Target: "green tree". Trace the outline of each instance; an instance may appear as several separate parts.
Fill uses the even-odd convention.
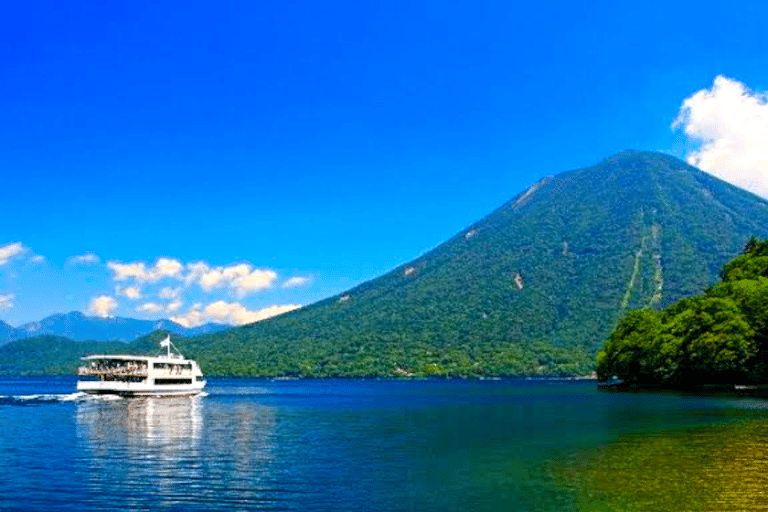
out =
[[[678,301],[660,313],[644,310],[630,312],[620,322],[598,356],[598,379],[605,380],[615,375],[629,384],[654,384],[678,386],[689,386],[710,383],[765,382],[768,371],[768,243],[752,239],[745,246],[743,253],[725,265],[721,274],[722,282],[702,295]]]
[[[600,380],[606,380],[616,376],[630,383],[649,383],[653,381],[658,363],[658,345],[661,324],[659,314],[653,310],[643,309],[630,312],[623,318],[597,357],[597,375]]]
[[[729,298],[714,297],[705,295],[683,301],[685,307],[673,309],[670,313],[666,314],[662,328],[662,343],[670,345],[677,353],[677,366],[672,374],[666,376],[665,381],[678,385],[709,383],[731,383],[748,379],[748,364],[757,352],[752,329],[735,301]]]

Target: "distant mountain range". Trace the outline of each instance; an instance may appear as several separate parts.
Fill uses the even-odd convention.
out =
[[[208,375],[380,376],[529,375],[586,374],[595,368],[595,355],[622,316],[632,308],[660,308],[683,297],[700,293],[717,281],[721,265],[739,253],[751,237],[768,238],[768,202],[667,155],[653,152],[624,151],[590,167],[569,171],[538,181],[483,219],[467,227],[430,252],[375,279],[304,308],[246,326],[173,341],[185,355],[195,358]],[[39,372],[41,362],[31,362],[26,344],[46,345],[38,338],[0,346],[0,368],[7,372]],[[78,349],[58,339],[47,370],[72,371],[77,361],[71,357]],[[153,347],[160,333],[155,333],[125,348]],[[109,339],[93,330],[84,338]],[[130,339],[131,333],[113,337]]]
[[[87,316],[79,312],[71,312],[66,314],[57,314],[47,317],[40,321],[28,323],[16,328],[0,321],[0,345],[13,341],[44,335],[50,335],[63,337],[76,341],[115,341],[130,342],[153,331],[161,329],[183,336],[192,336],[220,331],[232,326],[210,323],[193,328],[188,328],[169,320],[141,320],[129,318],[113,317],[104,318]]]

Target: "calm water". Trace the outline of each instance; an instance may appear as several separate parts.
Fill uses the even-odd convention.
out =
[[[191,398],[97,400],[75,394],[73,379],[0,378],[0,510],[326,510],[331,511],[474,510],[759,510],[768,508],[768,401],[748,398],[710,398],[665,394],[624,394],[597,392],[594,382],[472,381],[309,381],[209,380],[208,396]]]

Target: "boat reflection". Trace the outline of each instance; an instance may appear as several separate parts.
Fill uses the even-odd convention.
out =
[[[147,507],[149,502],[159,505],[169,496],[188,495],[181,483],[201,479],[200,444],[203,421],[203,403],[201,397],[176,397],[109,400],[88,400],[77,404],[77,439],[90,454],[84,486],[92,496],[111,496],[127,509],[139,509]],[[153,497],[145,494],[150,481]]]
[[[149,397],[147,398],[111,400],[92,400],[79,402],[77,412],[78,436],[85,439],[96,445],[112,446],[129,444],[137,446],[163,444],[166,449],[192,449],[199,441],[202,425],[202,397],[175,397],[163,398]]]
[[[82,401],[77,408],[77,439],[89,454],[86,460],[88,465],[83,484],[91,496],[114,496],[127,509],[170,509],[183,504],[206,507],[251,508],[274,502],[275,496],[272,487],[275,457],[274,440],[275,419],[274,410],[256,402],[211,400],[198,396]]]

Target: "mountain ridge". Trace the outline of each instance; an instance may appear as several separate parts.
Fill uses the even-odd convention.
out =
[[[0,344],[28,338],[47,335],[60,337],[80,342],[89,341],[115,341],[128,342],[133,341],[155,330],[162,329],[183,336],[191,336],[224,330],[232,327],[224,324],[207,323],[190,329],[168,319],[152,320],[143,320],[124,317],[92,317],[78,311],[66,313],[59,313],[51,315],[37,322],[29,322],[18,327],[14,328],[5,323],[0,323]]]

